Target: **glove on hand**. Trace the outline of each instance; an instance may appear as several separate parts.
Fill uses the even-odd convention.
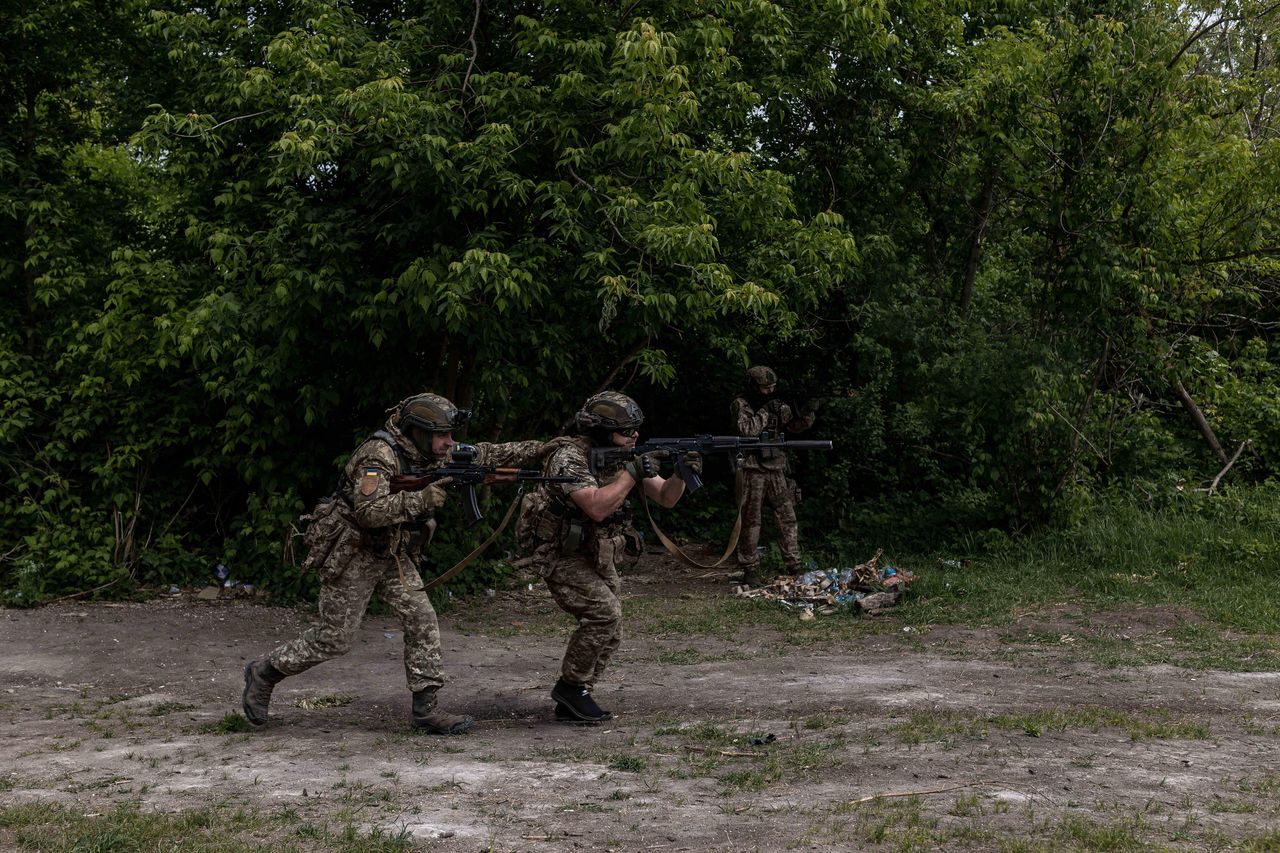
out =
[[[431,483],[415,494],[419,497],[417,514],[426,514],[444,505],[448,496],[444,487],[452,483],[452,477],[445,477]]]
[[[659,461],[655,453],[647,453],[633,459],[625,468],[636,482],[657,476],[659,471]]]
[[[780,423],[784,424],[792,418],[792,411],[790,407],[781,400],[776,398],[769,401],[766,405],[765,410],[777,417]]]
[[[816,399],[810,399],[801,403],[799,407],[799,414],[801,417],[810,418],[816,415],[820,406],[820,401]]]
[[[703,460],[701,454],[696,451],[690,451],[684,455],[683,464],[696,474],[701,475],[703,468]]]

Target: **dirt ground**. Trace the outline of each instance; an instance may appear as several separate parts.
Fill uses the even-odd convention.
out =
[[[470,735],[445,739],[410,732],[399,627],[389,615],[368,618],[350,654],[280,684],[269,725],[241,733],[225,717],[239,709],[243,665],[306,627],[307,612],[183,595],[139,604],[65,603],[37,610],[0,612],[0,808],[50,800],[97,816],[126,801],[158,812],[182,812],[218,802],[286,812],[299,823],[338,820],[432,850],[1135,849],[1276,849],[1280,794],[1277,674],[1191,671],[1167,666],[1108,670],[1072,654],[1071,644],[1012,645],[1007,630],[913,626],[895,612],[834,642],[791,644],[773,627],[718,623],[714,615],[759,606],[733,600],[724,577],[695,577],[664,556],[651,555],[626,579],[627,610],[638,614],[597,699],[618,717],[594,728],[555,723],[548,695],[570,627],[540,585],[471,599],[441,615],[448,685],[442,703],[479,721]],[[1174,614],[1129,613],[1100,630],[1161,637]],[[1074,624],[1045,616],[1025,630],[1069,636]],[[12,849],[15,838],[0,824],[0,848]],[[709,613],[705,631],[693,628],[702,609]]]

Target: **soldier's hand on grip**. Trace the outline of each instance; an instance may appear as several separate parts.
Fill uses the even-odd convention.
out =
[[[659,460],[656,453],[647,453],[636,457],[625,468],[636,482],[657,476],[659,472]]]
[[[444,487],[452,483],[452,478],[446,477],[427,485],[420,491],[416,493],[420,496],[420,502],[418,510],[419,514],[425,514],[444,505],[448,496]]]
[[[703,459],[701,453],[694,451],[690,451],[684,455],[683,462],[685,466],[698,475],[702,475],[703,465]]]

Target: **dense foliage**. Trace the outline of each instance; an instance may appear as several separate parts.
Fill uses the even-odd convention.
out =
[[[292,0],[91,4],[82,0],[49,0],[0,17],[0,365],[0,589],[11,603],[115,583],[190,581],[221,559],[241,576],[294,592],[289,523],[331,484],[337,463],[398,398],[429,388],[479,410],[472,440],[552,435],[589,392],[621,386],[647,406],[655,431],[727,431],[727,405],[750,361],[774,365],[789,397],[823,397],[819,435],[839,443],[838,453],[799,461],[806,538],[816,547],[1004,533],[1074,519],[1102,488],[1133,482],[1148,490],[1195,489],[1244,447],[1229,480],[1264,479],[1280,465],[1280,371],[1275,344],[1278,163],[1275,10],[1264,4],[921,2],[713,0],[494,2]],[[669,517],[688,532],[716,537],[730,513],[723,483]]]

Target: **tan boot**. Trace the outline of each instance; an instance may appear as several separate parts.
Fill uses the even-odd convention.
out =
[[[451,735],[465,734],[473,725],[475,720],[470,716],[450,714],[438,708],[435,688],[424,688],[413,693],[412,714],[412,727],[434,734]]]

